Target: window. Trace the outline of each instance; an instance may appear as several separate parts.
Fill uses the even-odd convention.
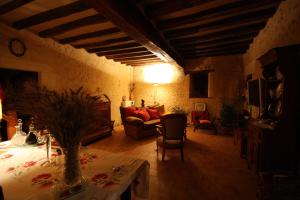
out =
[[[198,72],[192,73],[190,75],[190,98],[207,98],[208,96],[208,77],[209,71],[200,71],[202,72]]]

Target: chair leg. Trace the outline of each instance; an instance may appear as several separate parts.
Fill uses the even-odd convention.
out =
[[[181,155],[181,160],[184,161],[183,146],[181,149],[180,147]]]
[[[165,147],[163,147],[162,157],[162,161],[164,161],[165,153]]]

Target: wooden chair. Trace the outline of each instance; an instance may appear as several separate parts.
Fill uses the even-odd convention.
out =
[[[158,152],[158,147],[161,146],[163,150],[162,155],[162,161],[164,161],[165,153],[166,149],[176,149],[176,148],[180,149],[181,153],[181,160],[184,160],[183,150],[184,142],[184,136],[186,127],[187,119],[185,114],[179,113],[173,113],[171,114],[166,114],[162,116],[161,117],[161,125],[157,125],[158,129],[157,141],[157,150]]]
[[[4,196],[3,191],[1,185],[0,187],[0,200],[4,200]]]

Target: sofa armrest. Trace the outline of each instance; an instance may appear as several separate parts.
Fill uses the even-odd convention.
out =
[[[139,125],[143,125],[144,123],[145,122],[141,119],[133,116],[129,116],[131,117],[127,117],[126,116],[125,121],[126,124]]]

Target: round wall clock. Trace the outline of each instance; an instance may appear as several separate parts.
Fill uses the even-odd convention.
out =
[[[25,44],[20,40],[15,38],[11,39],[10,38],[9,45],[10,46],[8,46],[11,53],[16,56],[19,57],[23,56],[25,54],[26,48]]]

